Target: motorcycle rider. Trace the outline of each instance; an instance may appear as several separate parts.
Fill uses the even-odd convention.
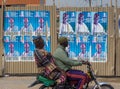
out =
[[[56,84],[64,83],[66,79],[66,77],[65,72],[61,69],[58,68],[55,64],[53,56],[45,50],[44,49],[44,41],[42,37],[41,36],[37,36],[37,37],[33,39],[33,41],[35,45],[34,55],[36,64],[37,64],[38,72],[47,78],[54,80],[58,83]]]
[[[88,75],[82,71],[80,70],[78,70],[72,69],[72,66],[81,66],[82,64],[86,64],[89,62],[82,62],[74,61],[74,60],[69,58],[68,55],[68,54],[65,50],[65,49],[68,45],[68,39],[65,37],[60,37],[58,40],[59,45],[58,46],[53,55],[55,59],[56,64],[59,68],[63,69],[66,73],[67,79],[72,83],[76,84],[76,89],[83,89],[83,85],[87,82],[89,82],[87,80],[89,79]]]

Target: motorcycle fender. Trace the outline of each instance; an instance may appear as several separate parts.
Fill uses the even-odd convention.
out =
[[[101,86],[104,85],[108,85],[108,83],[104,82],[99,82],[100,87]],[[95,88],[99,85],[96,85],[92,88],[95,89],[97,89]]]

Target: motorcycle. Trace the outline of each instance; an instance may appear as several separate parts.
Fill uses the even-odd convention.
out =
[[[65,80],[67,81],[63,84],[56,85],[58,84],[53,80],[51,80],[47,78],[40,74],[41,75],[38,75],[35,82],[33,82],[29,87],[28,85],[29,88],[32,87],[37,84],[43,84],[42,87],[41,85],[39,89],[49,89],[47,88],[52,87],[52,89],[76,89],[75,85],[74,84],[72,85],[68,82],[70,81]],[[94,71],[91,64],[88,62],[87,65],[87,73],[90,78],[90,81],[85,84],[83,89],[114,89],[113,86],[105,82],[100,82],[98,81],[96,75],[95,77]],[[91,87],[88,85],[92,82],[94,82],[94,85]]]

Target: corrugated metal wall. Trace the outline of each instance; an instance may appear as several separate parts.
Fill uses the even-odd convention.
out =
[[[92,63],[94,70],[95,68],[95,73],[100,76],[114,76],[114,72],[115,72],[114,70],[115,66],[114,62],[115,64],[114,60],[115,62],[115,41],[114,28],[114,24],[113,26],[114,22],[114,8],[111,7],[107,8],[100,8],[94,7],[96,8],[60,8],[60,10],[65,11],[91,11],[95,12],[100,11],[104,11],[108,12],[108,16],[109,14],[108,19],[108,57],[107,62],[103,63]],[[79,69],[86,70],[86,67],[75,67],[75,69]]]
[[[116,76],[120,76],[120,8],[117,8],[116,21],[116,64],[115,62],[116,68]]]
[[[8,10],[49,10],[50,12],[50,19],[51,27],[50,25],[51,33],[51,37],[52,41],[51,46],[52,44],[51,49],[52,54],[53,52],[54,51],[56,46],[56,41],[57,43],[56,39],[53,38],[58,38],[55,36],[58,36],[54,33],[56,33],[56,24],[55,26],[56,22],[56,7],[54,6],[32,6],[34,7],[30,6],[26,6],[28,7],[15,7],[17,8],[13,7],[8,8],[4,9],[7,11]],[[30,73],[28,74],[33,73],[37,73],[37,69],[34,61],[26,62],[21,61],[17,62],[5,62],[5,73],[8,74],[27,74]]]
[[[2,5],[2,1],[5,1],[5,4],[8,5],[12,5],[25,4],[40,4],[40,0],[0,0],[0,5]]]
[[[116,48],[117,49],[116,52],[117,53],[116,60],[116,65],[115,63],[115,47],[116,47],[120,46],[119,45],[119,37],[116,36],[117,40],[116,42],[116,46],[115,45],[115,39],[114,22],[114,8],[111,7],[107,8],[108,7],[104,8],[99,8],[101,7],[97,8],[60,8],[60,10],[71,11],[96,11],[94,12],[99,11],[104,11],[108,12],[108,42],[108,57],[107,62],[103,63],[92,63],[93,65],[94,70],[95,68],[95,73],[100,76],[114,76],[115,71],[117,76],[120,76],[119,63],[120,62],[119,59],[119,48]],[[50,23],[52,24],[50,28],[51,30],[51,37],[52,41],[51,46],[52,44],[51,49],[52,54],[57,46],[57,39],[56,22],[56,7],[54,6],[30,6],[28,7],[14,7],[6,8],[6,10],[49,10],[50,12]],[[24,74],[33,73],[37,73],[37,69],[35,63],[36,62],[25,62],[21,61],[19,62],[5,62],[5,73],[12,74]],[[84,66],[82,67],[74,67],[75,69],[79,69],[86,70],[86,67]],[[2,33],[1,36],[0,34],[1,38],[0,40],[1,42],[2,43]],[[0,68],[1,66],[2,61],[0,59]],[[3,31],[3,29],[0,30]],[[116,71],[114,69],[116,68]],[[0,49],[3,50],[2,48]],[[1,70],[0,73],[1,75]],[[0,47],[1,47],[3,46],[0,46]],[[2,53],[0,54],[2,55]],[[2,60],[2,56],[1,57]],[[1,45],[3,44],[1,44],[0,44]]]
[[[0,9],[0,43],[1,41],[0,47],[0,51],[1,49],[0,54],[0,76],[2,76],[2,53],[3,53],[2,49],[3,51],[2,46],[2,18],[3,16],[2,9]]]

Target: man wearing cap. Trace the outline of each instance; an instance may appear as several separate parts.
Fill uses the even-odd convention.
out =
[[[55,59],[56,64],[57,66],[65,71],[66,71],[66,73],[68,80],[72,81],[73,83],[73,80],[76,85],[77,83],[76,89],[83,89],[83,85],[87,82],[88,78],[87,73],[86,75],[83,71],[77,70],[72,69],[72,66],[81,66],[83,64],[87,64],[87,62],[82,62],[74,61],[71,59],[69,59],[68,54],[65,50],[65,49],[68,45],[68,39],[65,37],[60,37],[58,40],[59,45],[58,46],[53,55]]]

